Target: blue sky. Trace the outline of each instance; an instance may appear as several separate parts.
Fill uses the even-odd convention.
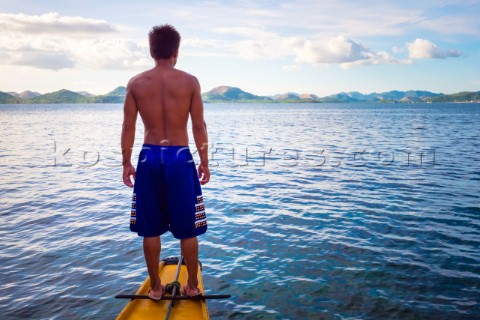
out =
[[[463,0],[389,1],[146,1],[124,2],[118,1],[2,1],[0,3],[0,91],[22,91],[28,89],[44,93],[64,88],[98,94],[106,93],[117,86],[126,84],[129,78],[153,65],[148,49],[147,34],[152,25],[169,23],[175,26],[182,35],[179,61],[177,67],[199,77],[204,92],[220,85],[231,85],[256,94],[269,95],[286,92],[313,93],[321,96],[346,91],[358,91],[365,93],[413,89],[447,93],[480,90],[480,1]]]

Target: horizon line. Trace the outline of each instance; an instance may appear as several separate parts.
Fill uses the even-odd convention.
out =
[[[464,90],[456,92],[451,93],[435,92],[427,90],[417,89],[410,89],[406,90],[394,89],[387,91],[374,91],[366,93],[357,90],[349,91],[341,91],[323,96],[315,93],[289,91],[267,95],[261,95],[244,90],[239,87],[226,85],[218,85],[207,91],[201,92],[202,94],[207,93],[215,89],[222,87],[235,88],[239,89],[244,92],[256,95],[262,97],[273,97],[277,95],[286,94],[291,94],[302,95],[304,94],[315,95],[319,97],[327,97],[333,95],[344,93],[359,93],[363,95],[375,94],[388,93],[396,91],[401,92],[418,91],[431,93],[441,95],[446,95],[467,92],[480,92],[480,91],[472,91]],[[76,93],[81,94],[81,92],[90,94],[96,96],[105,95],[119,88],[127,88],[123,84],[115,87],[111,90],[105,93],[95,94],[85,90],[79,90],[77,91],[65,88],[60,89],[43,93],[35,90],[27,89],[19,92],[17,91],[6,91],[0,90],[0,92],[4,93],[9,94],[13,93],[19,95],[22,93],[27,92],[37,93],[41,95],[58,92],[64,90]]]

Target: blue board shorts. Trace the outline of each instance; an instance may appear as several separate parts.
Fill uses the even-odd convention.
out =
[[[184,239],[194,237],[205,233],[207,229],[207,223],[204,203],[200,185],[198,175],[192,155],[188,147],[182,146],[163,146],[144,144],[139,156],[132,200],[130,223],[130,230],[144,237],[154,237],[170,231],[176,239]]]

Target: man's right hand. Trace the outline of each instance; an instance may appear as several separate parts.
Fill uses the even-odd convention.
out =
[[[123,181],[125,185],[132,188],[134,187],[134,183],[133,185],[131,178],[132,176],[135,181],[136,177],[136,174],[134,166],[132,164],[128,164],[123,166]]]
[[[209,182],[210,178],[210,171],[208,166],[209,165],[201,162],[198,167],[198,174],[201,185],[204,185]]]

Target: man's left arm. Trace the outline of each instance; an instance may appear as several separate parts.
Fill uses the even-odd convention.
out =
[[[124,106],[124,116],[122,128],[121,139],[121,146],[123,158],[123,180],[124,184],[130,187],[134,186],[132,182],[131,178],[132,176],[134,180],[136,176],[135,169],[131,162],[131,158],[135,137],[136,121],[138,113],[138,109],[136,103],[131,87],[131,80],[127,86],[125,101]]]

